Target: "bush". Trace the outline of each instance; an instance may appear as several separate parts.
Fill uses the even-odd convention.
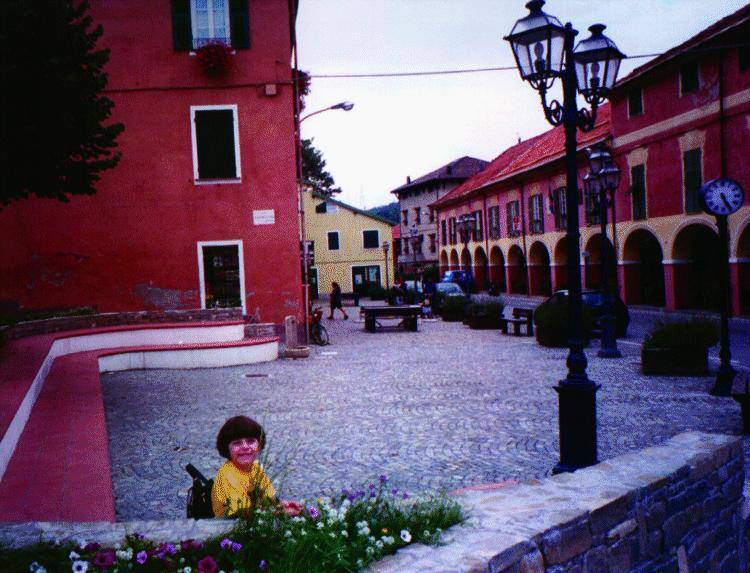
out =
[[[371,300],[383,300],[387,297],[387,292],[385,288],[380,285],[371,285],[368,290],[367,294]]]
[[[544,346],[567,346],[569,325],[569,306],[566,302],[553,304],[540,305],[534,313],[534,323],[536,327],[537,341]],[[595,325],[595,317],[591,308],[582,305],[581,311],[582,333],[584,343],[591,337],[591,333]]]
[[[486,328],[484,329],[500,328],[500,318],[503,312],[503,306],[500,302],[494,301],[492,302],[474,302],[468,305],[466,312],[466,321],[471,328],[477,329]]]
[[[695,349],[712,347],[719,341],[720,333],[717,321],[704,317],[696,317],[689,320],[675,320],[671,321],[663,319],[658,320],[651,331],[644,340],[643,348]]]
[[[444,321],[463,321],[465,314],[465,309],[467,305],[467,301],[464,297],[456,296],[447,296],[443,298],[441,306],[441,315]]]

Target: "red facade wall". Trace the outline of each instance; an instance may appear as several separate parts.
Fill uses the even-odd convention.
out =
[[[104,173],[95,196],[72,199],[68,204],[34,199],[17,203],[0,212],[0,242],[11,247],[0,254],[0,299],[18,301],[22,306],[38,308],[95,305],[102,311],[200,307],[197,242],[242,240],[247,313],[264,322],[282,322],[284,315],[301,313],[293,103],[291,86],[289,18],[287,0],[250,2],[251,48],[234,53],[232,69],[223,78],[206,78],[193,55],[173,50],[170,1],[121,2],[100,0],[92,2],[92,17],[105,28],[100,45],[111,48],[108,95],[115,103],[112,121],[124,123],[125,130],[118,140],[122,158],[116,169]],[[242,178],[240,183],[195,185],[193,175],[190,106],[237,104]],[[274,209],[274,225],[253,225],[253,211]],[[262,85],[275,82],[278,95],[265,96]]]

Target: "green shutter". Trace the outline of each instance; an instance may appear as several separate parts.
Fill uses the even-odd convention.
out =
[[[693,149],[685,152],[683,156],[684,179],[685,185],[685,207],[686,213],[692,213],[699,212],[701,208],[698,196],[698,192],[702,183],[701,160],[701,149]]]
[[[230,0],[230,19],[231,41],[232,47],[237,49],[250,48],[249,12],[248,7],[248,0]]]
[[[172,0],[172,18],[173,46],[176,51],[188,51],[192,49],[192,32],[189,0]]]
[[[632,206],[632,216],[634,220],[646,219],[646,198],[645,175],[645,169],[643,164],[631,167],[631,184]]]
[[[195,112],[195,124],[197,148],[199,179],[224,179],[237,177],[237,172],[235,159],[234,118],[232,110],[205,110]]]

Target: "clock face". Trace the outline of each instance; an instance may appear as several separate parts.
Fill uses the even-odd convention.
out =
[[[701,188],[704,210],[709,214],[726,216],[735,212],[741,207],[744,201],[744,192],[737,182],[728,178],[719,178],[708,182]]]

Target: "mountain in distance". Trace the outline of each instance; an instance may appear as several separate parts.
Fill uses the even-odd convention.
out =
[[[392,203],[367,209],[366,212],[384,219],[391,221],[394,225],[399,223],[400,215],[399,202],[392,202]]]

